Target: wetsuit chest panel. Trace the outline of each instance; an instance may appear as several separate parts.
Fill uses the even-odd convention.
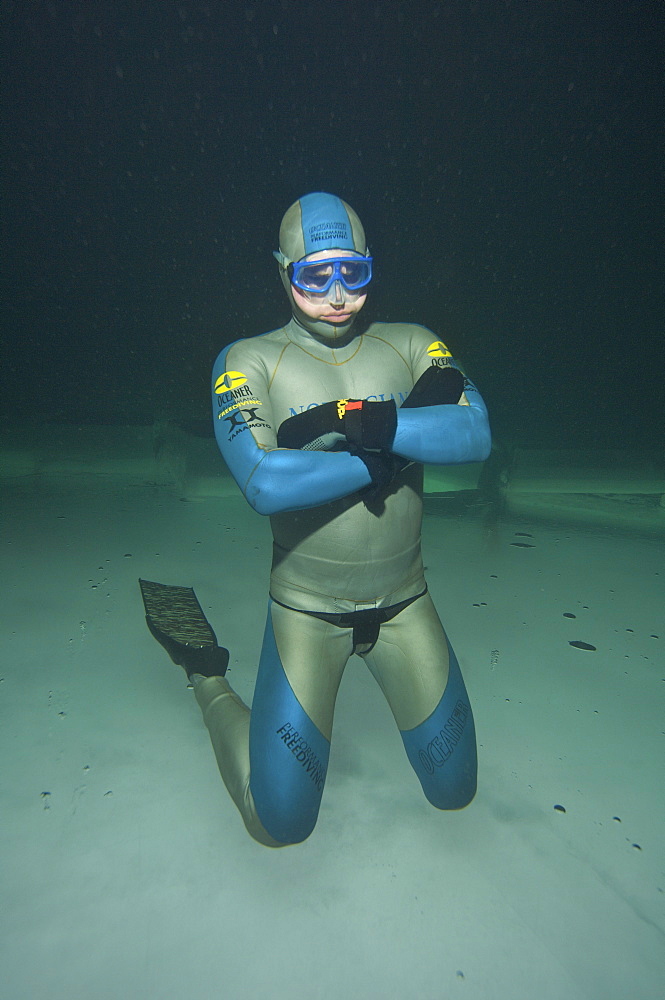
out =
[[[327,362],[305,352],[302,348],[292,345],[282,354],[270,388],[270,398],[277,427],[290,416],[334,399],[358,399],[383,400],[394,398],[399,407],[411,388],[411,376],[399,355],[379,341],[364,337],[352,359],[341,363]]]

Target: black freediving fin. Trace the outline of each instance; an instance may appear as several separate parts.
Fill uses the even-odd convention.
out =
[[[229,651],[218,645],[216,636],[205,616],[192,588],[167,585],[139,579],[148,628],[152,634],[166,650],[173,661],[184,668],[188,676],[196,673],[205,676],[224,676],[228,667]]]

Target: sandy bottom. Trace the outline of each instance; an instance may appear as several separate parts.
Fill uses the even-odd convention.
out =
[[[0,738],[2,745],[2,994],[10,1000],[272,998],[418,1000],[657,1000],[665,983],[664,807],[665,571],[664,542],[601,528],[581,529],[514,519],[489,527],[479,518],[432,510],[425,520],[424,543],[430,588],[457,653],[473,703],[479,740],[480,784],[476,800],[461,813],[438,813],[423,798],[382,695],[359,658],[350,660],[338,703],[328,781],[317,830],[305,844],[275,852],[251,842],[222,784],[197,706],[181,669],[173,665],[145,628],[137,577],[193,586],[220,640],[231,649],[230,681],[250,701],[268,597],[269,525],[238,498],[183,502],[161,489],[80,485],[62,491],[26,484],[6,489]]]

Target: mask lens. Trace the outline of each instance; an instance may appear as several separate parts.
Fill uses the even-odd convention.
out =
[[[304,289],[316,292],[326,290],[330,285],[334,270],[333,264],[326,262],[320,263],[316,262],[300,268],[297,277],[297,284]]]
[[[293,283],[301,289],[315,293],[322,293],[328,291],[334,280],[340,280],[347,289],[351,291],[361,288],[368,284],[372,276],[372,258],[338,258],[334,259],[294,264],[289,265],[289,275]]]
[[[368,283],[371,278],[371,263],[367,260],[349,258],[339,263],[340,276],[343,283],[349,290],[361,287]]]

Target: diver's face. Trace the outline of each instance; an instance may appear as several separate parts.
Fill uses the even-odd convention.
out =
[[[364,305],[367,297],[367,286],[355,291],[348,291],[340,281],[335,281],[326,292],[318,293],[303,290],[291,284],[293,298],[299,309],[312,320],[330,323],[348,323],[357,315]],[[331,249],[312,253],[303,259],[309,261],[321,261],[331,258],[358,256],[351,251]]]

